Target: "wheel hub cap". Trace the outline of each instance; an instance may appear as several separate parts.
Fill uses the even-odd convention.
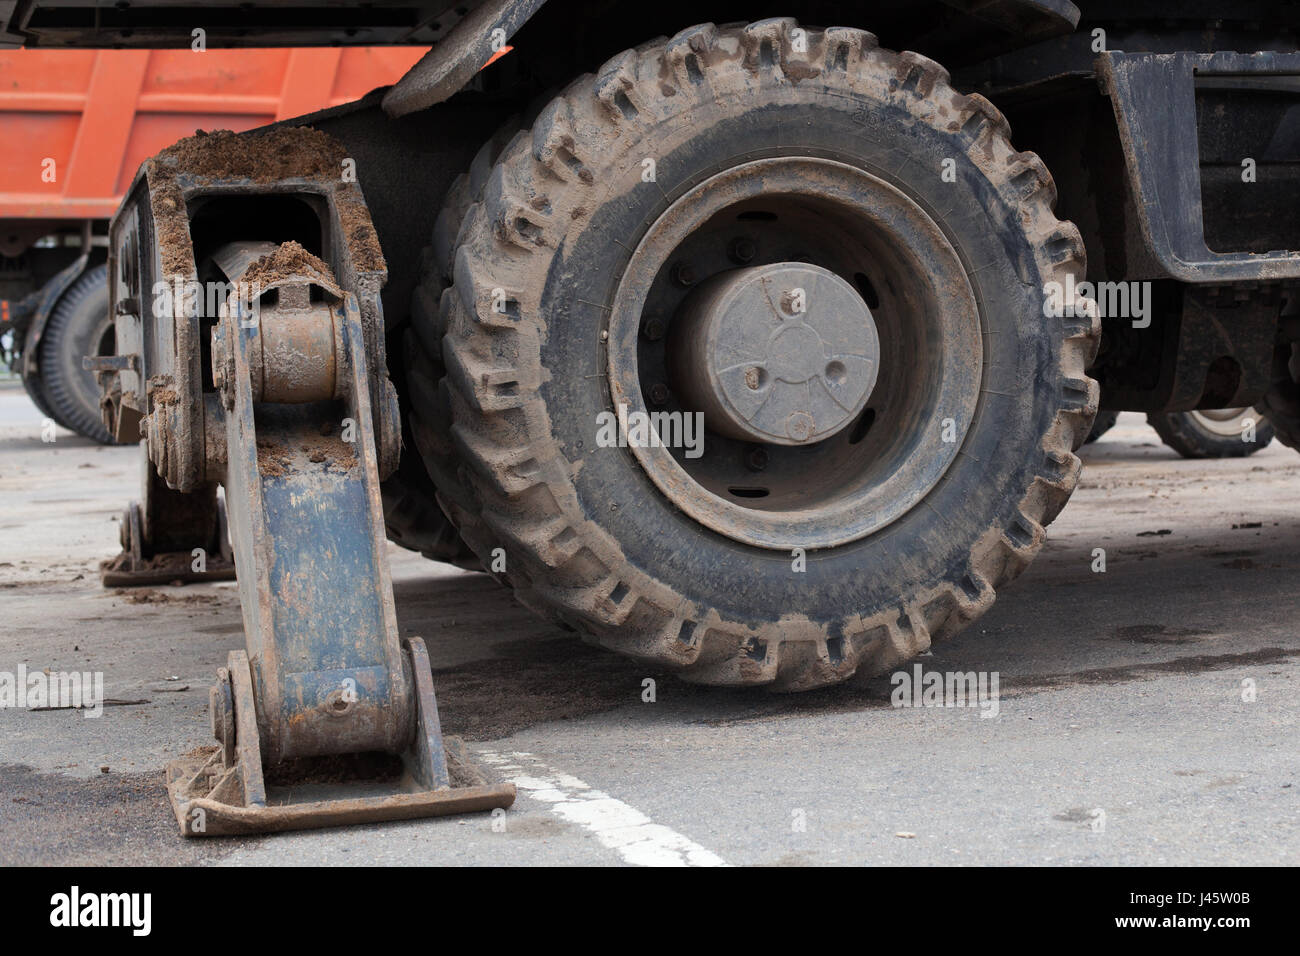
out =
[[[674,386],[689,407],[702,412],[712,430],[738,439],[787,445],[802,445],[824,440],[852,423],[866,406],[879,372],[880,345],[876,325],[864,300],[848,282],[823,267],[799,262],[785,262],[730,271],[710,279],[693,292],[682,305],[669,352],[676,357]]]

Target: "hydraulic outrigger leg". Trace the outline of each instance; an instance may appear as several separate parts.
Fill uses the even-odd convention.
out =
[[[218,479],[224,487],[248,651],[232,651],[210,695],[215,752],[174,761],[166,772],[170,797],[183,833],[201,835],[272,831],[410,818],[509,807],[514,786],[488,786],[456,756],[449,771],[425,645],[418,637],[399,642],[386,550],[379,481],[400,452],[396,397],[386,373],[378,295],[384,265],[365,249],[375,239],[356,185],[296,176],[290,169],[270,182],[196,180],[169,166],[165,155],[147,164],[113,225],[119,354],[138,354],[138,381],[123,380],[121,394],[138,397],[143,383],[149,456],[174,492],[197,493]],[[320,258],[295,243],[258,239],[203,246],[197,227],[182,257],[165,243],[190,234],[191,216],[226,195],[301,196],[320,219]],[[389,779],[334,782],[347,755],[391,754]],[[329,772],[279,788],[270,785],[270,768],[322,762]],[[222,282],[221,309],[194,302],[176,279],[181,261],[200,292],[212,281]],[[167,309],[141,309],[143,281],[159,275],[174,286]],[[333,145],[313,130],[279,130],[275,135],[305,137],[317,151]],[[200,341],[210,334],[210,360],[202,361]],[[204,389],[201,374],[209,364],[212,386]]]

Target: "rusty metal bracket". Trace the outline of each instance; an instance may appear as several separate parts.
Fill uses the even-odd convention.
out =
[[[129,360],[101,373],[101,385],[108,400],[105,414],[110,433],[129,441],[143,434],[148,453],[169,488],[187,493],[222,479],[221,422],[203,399],[213,394],[204,361],[204,342],[212,322],[213,244],[191,234],[192,218],[237,220],[258,204],[291,199],[301,215],[315,218],[313,248],[332,273],[331,282],[355,295],[363,322],[365,351],[382,478],[395,471],[402,450],[397,398],[387,374],[381,292],[388,273],[360,187],[345,171],[350,160],[336,140],[309,128],[276,128],[244,134],[216,133],[187,140],[143,164],[111,224],[109,253],[110,303],[115,322],[117,355]],[[214,174],[224,157],[235,152],[270,158],[257,177]],[[250,239],[283,241],[278,223],[249,223]]]
[[[231,405],[225,416],[228,463],[225,485],[233,503],[230,518],[245,624],[266,754],[270,762],[329,753],[400,750],[410,724],[409,676],[403,670],[387,560],[360,322],[354,299],[349,295],[322,316],[341,325],[345,352],[340,358],[351,373],[346,402],[254,403],[252,364],[267,330],[283,323],[276,310],[263,305],[255,322],[245,310],[220,324],[214,334],[214,368],[223,368],[233,357],[233,370],[224,376],[223,396]]]
[[[186,835],[216,835],[337,825],[509,807],[514,787],[480,785],[472,768],[449,775],[425,645],[399,638],[387,557],[380,480],[396,467],[401,444],[397,397],[386,370],[381,299],[385,266],[363,199],[337,143],[314,130],[277,128],[233,142],[229,133],[197,137],[147,163],[110,228],[110,276],[119,354],[133,358],[103,373],[111,381],[109,417],[119,423],[144,414],[147,497],[201,504],[218,482],[224,487],[230,538],[240,594],[247,652],[233,653],[212,694],[213,732],[221,746],[209,756],[181,758],[168,768],[169,792],[177,819]],[[302,766],[378,756],[404,767],[399,779],[344,782]],[[290,198],[301,242],[249,211]],[[262,161],[256,175],[223,173],[230,156],[257,155]]]
[[[127,505],[121,518],[119,535],[122,551],[115,557],[100,563],[101,583],[106,587],[136,587],[183,582],[187,583],[233,580],[236,573],[229,541],[225,504],[217,495],[215,485],[182,495],[166,487],[147,458],[143,458],[142,498]]]
[[[385,547],[374,424],[371,411],[363,325],[355,297],[341,291],[323,274],[292,273],[249,291],[243,280],[256,256],[240,248],[222,256],[239,291],[213,334],[213,365],[221,390],[227,454],[225,486],[233,502],[231,522],[248,654],[234,652],[212,695],[213,728],[222,749],[200,763],[187,757],[168,767],[169,790],[177,820],[187,835],[218,835],[370,822],[506,807],[515,799],[513,785],[451,788],[426,650],[418,638],[400,645]],[[268,791],[261,767],[295,759],[376,752],[401,754],[405,772],[385,793],[357,795],[356,785],[332,785],[321,799],[294,800],[294,788],[277,800]]]

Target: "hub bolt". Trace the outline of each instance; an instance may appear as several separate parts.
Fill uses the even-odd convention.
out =
[[[745,265],[752,261],[757,253],[756,245],[753,240],[746,237],[737,237],[731,241],[728,251],[729,258],[738,265]]]
[[[655,316],[646,320],[643,326],[643,333],[648,340],[655,341],[662,339],[666,331],[665,323],[662,318]]]

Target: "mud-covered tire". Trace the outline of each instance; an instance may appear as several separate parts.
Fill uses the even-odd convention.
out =
[[[1103,411],[1098,411],[1091,429],[1086,440],[1087,443],[1095,442],[1099,439],[1116,424],[1119,413],[1115,411]]]
[[[388,353],[390,357],[390,376],[401,400],[403,449],[397,469],[381,482],[381,498],[387,537],[402,548],[420,553],[425,558],[452,564],[470,570],[481,570],[478,559],[464,542],[437,502],[436,489],[414,444],[411,428],[411,412],[405,377],[405,363],[393,342],[404,348],[407,330],[397,330],[390,339]]]
[[[386,529],[389,539],[432,560],[447,562],[468,570],[483,570],[483,565],[448,520],[437,502],[437,488],[416,446],[415,432],[426,433],[417,407],[412,405],[412,396],[425,397],[444,374],[440,355],[432,356],[420,348],[410,328],[404,328],[393,337],[398,349],[390,346],[389,354],[395,358],[389,371],[406,406],[402,409],[404,448],[400,468],[382,484]],[[458,176],[451,184],[435,224],[432,246],[424,249],[420,275],[433,278],[416,289],[412,313],[421,317],[419,324],[427,328],[436,315],[442,284],[438,277],[451,275],[449,264],[460,224],[503,145],[519,127],[519,119],[510,120],[479,150],[468,172]],[[409,383],[414,374],[420,386],[413,394]],[[447,482],[445,468],[433,468]]]
[[[450,516],[480,558],[502,547],[516,594],[524,603],[614,649],[704,683],[809,688],[888,669],[966,625],[993,604],[995,590],[1024,570],[1076,483],[1081,463],[1072,452],[1086,439],[1097,405],[1097,386],[1084,372],[1095,353],[1099,327],[1093,314],[1045,319],[1044,286],[1084,274],[1084,251],[1076,228],[1054,217],[1055,186],[1038,157],[1011,148],[1005,119],[986,99],[953,91],[943,68],[918,54],[886,52],[866,31],[801,29],[783,18],[739,27],[700,26],[617,56],[597,73],[577,80],[506,146],[458,231],[448,288],[431,254],[413,322],[414,341],[424,352],[410,376],[417,440]],[[876,533],[805,553],[802,571],[790,551],[740,544],[690,518],[651,481],[628,449],[595,447],[596,416],[611,409],[605,329],[625,262],[656,216],[705,177],[756,157],[814,155],[878,177],[936,220],[963,261],[983,332],[982,386],[957,457],[920,503]],[[646,156],[657,158],[655,179],[643,180]],[[439,381],[417,372],[446,368]]]
[[[1213,412],[1205,413],[1198,412],[1148,413],[1147,421],[1160,437],[1163,443],[1183,457],[1191,459],[1247,457],[1268,446],[1275,436],[1275,429],[1254,409],[1235,409],[1233,417],[1220,419]],[[1247,416],[1254,421],[1254,441],[1246,441],[1239,423]]]
[[[82,360],[85,356],[99,354],[101,341],[111,330],[106,265],[101,265],[86,271],[62,296],[52,312],[45,328],[40,348],[39,362],[42,393],[56,420],[83,436],[103,444],[114,444],[100,416],[99,403],[99,385],[93,372],[83,369]]]
[[[521,119],[513,116],[477,151],[468,171],[456,177],[444,198],[444,205],[436,220],[431,245],[423,250],[420,284],[413,295],[411,328],[404,331],[402,353],[405,358],[403,393],[410,407],[404,412],[404,425],[423,462],[422,468],[432,493],[442,490],[445,495],[462,487],[456,460],[441,437],[450,430],[449,412],[438,391],[445,373],[441,353],[441,323],[439,315],[442,290],[450,284],[457,237],[466,214],[484,189],[489,174],[502,149],[520,129]],[[484,565],[457,533],[463,553],[450,563],[479,570],[501,565],[491,561]],[[508,585],[507,574],[497,570],[493,575]]]

